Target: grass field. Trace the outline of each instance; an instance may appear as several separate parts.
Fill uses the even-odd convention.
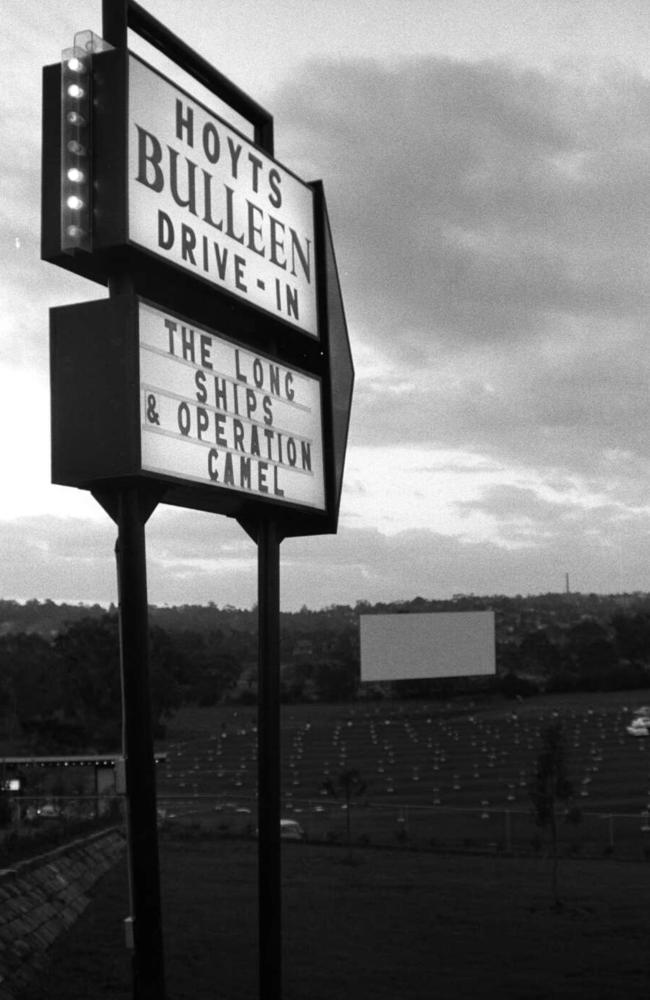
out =
[[[636,860],[650,852],[650,741],[629,736],[625,730],[634,709],[650,699],[648,692],[552,696],[519,703],[498,699],[474,706],[471,702],[387,702],[345,705],[283,706],[282,749],[283,814],[299,819],[312,840],[345,835],[343,804],[323,794],[323,783],[347,768],[358,768],[368,788],[355,803],[353,834],[373,843],[391,844],[399,834],[423,846],[496,846],[528,851],[538,834],[531,820],[528,785],[540,746],[540,730],[558,717],[564,722],[574,797],[584,816],[579,828],[561,828],[567,850],[600,855],[612,849]],[[166,743],[167,761],[158,773],[158,793],[171,822],[185,821],[242,832],[256,822],[256,716],[253,708],[184,709],[174,720]]]
[[[632,709],[650,699],[643,693],[537,699],[520,705],[496,700],[488,705],[411,703],[283,707],[283,813],[301,819],[314,841],[283,846],[285,1000],[458,1000],[482,998],[645,998],[650,988],[650,864],[639,860],[644,854],[640,821],[650,802],[650,740],[628,738],[624,730]],[[169,814],[161,830],[161,874],[168,1000],[247,1000],[257,997],[257,857],[255,840],[224,837],[256,824],[256,721],[254,709],[186,709],[173,720],[166,743],[167,761],[158,771],[159,795]],[[603,810],[621,823],[630,814],[635,838],[632,853],[603,851],[608,839],[599,831],[593,856],[563,858],[560,867],[561,912],[552,907],[550,862],[543,855],[503,856],[503,814],[529,811],[526,780],[538,752],[540,727],[559,716],[565,723],[577,800],[584,810]],[[73,929],[54,946],[52,968],[41,994],[25,1000],[126,1000],[131,997],[130,967],[121,924],[128,911],[126,872],[123,867],[101,880],[91,906]],[[354,814],[355,841],[368,823],[370,845],[353,849],[316,842],[327,830],[346,830],[341,805],[321,795],[323,781],[346,767],[358,767],[370,785]],[[407,816],[409,835],[396,840],[398,816]],[[588,846],[592,828],[584,821],[579,837]],[[445,849],[457,839],[465,847],[463,855]],[[437,850],[413,850],[412,846],[430,846],[434,829]],[[441,835],[446,821],[455,825],[452,833]]]
[[[559,913],[551,906],[549,862],[531,859],[445,856],[406,850],[357,850],[350,860],[346,849],[319,845],[284,844],[284,1000],[427,1000],[476,1000],[480,998],[585,998],[605,1000],[647,997],[649,988],[650,920],[647,866],[610,860],[594,862],[568,860],[561,864],[560,883],[566,905]],[[257,996],[256,849],[252,841],[186,842],[162,837],[161,859],[168,1000],[253,1000]],[[129,964],[123,941],[122,920],[127,911],[126,875],[123,867],[101,880],[90,908],[74,928],[54,946],[52,968],[42,992],[29,1000],[127,1000],[131,995]]]

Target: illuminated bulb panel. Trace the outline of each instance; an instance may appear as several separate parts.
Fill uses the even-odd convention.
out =
[[[71,252],[78,250],[91,251],[92,213],[90,175],[90,154],[91,66],[92,50],[74,47],[63,52],[61,70],[61,100],[62,104],[61,125],[61,246],[64,251]]]
[[[81,250],[92,252],[92,223],[93,215],[92,192],[92,105],[93,55],[112,49],[110,45],[91,31],[82,31],[75,34],[73,46],[62,53],[61,68],[61,250],[71,253]]]

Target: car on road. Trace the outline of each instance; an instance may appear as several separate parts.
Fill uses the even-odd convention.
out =
[[[305,838],[305,833],[300,823],[295,820],[282,818],[280,821],[280,833],[281,839],[303,841]]]
[[[284,840],[299,841],[304,841],[306,837],[304,830],[298,821],[286,818],[281,818],[280,823],[280,838]],[[255,829],[255,837],[259,836],[259,829]]]
[[[61,809],[52,803],[46,803],[37,810],[37,816],[42,819],[57,819],[61,817]]]

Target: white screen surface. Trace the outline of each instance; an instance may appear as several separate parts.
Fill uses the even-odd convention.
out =
[[[496,670],[494,611],[473,612],[364,615],[360,618],[361,681],[386,681],[494,674]]]

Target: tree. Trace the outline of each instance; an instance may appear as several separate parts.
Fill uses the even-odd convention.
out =
[[[328,702],[344,701],[352,698],[355,694],[358,684],[358,671],[348,664],[333,659],[317,661],[314,665],[314,678],[320,700]]]
[[[55,639],[55,649],[59,663],[63,696],[62,705],[66,718],[80,723],[87,743],[105,751],[118,749],[121,741],[122,717],[122,697],[117,616],[108,614],[100,619],[87,619],[72,625]],[[154,728],[180,703],[180,694],[175,675],[175,654],[167,635],[162,629],[155,627],[150,631],[150,672],[151,715]]]
[[[353,796],[359,796],[363,794],[367,787],[367,783],[362,779],[359,770],[352,768],[350,769],[344,769],[338,776],[336,785],[330,780],[324,781],[323,786],[327,793],[335,798],[338,798],[338,789],[342,791],[345,798],[346,826],[346,834],[348,847],[351,847],[351,804]]]
[[[535,773],[530,785],[529,792],[537,825],[550,832],[553,862],[552,869],[552,890],[555,904],[557,908],[561,907],[558,889],[558,822],[557,811],[558,803],[568,804],[573,794],[573,785],[568,776],[565,737],[562,723],[557,721],[544,728],[541,733],[541,747],[537,760]]]

